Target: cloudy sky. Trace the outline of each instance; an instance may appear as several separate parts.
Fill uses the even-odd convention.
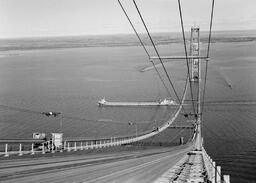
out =
[[[15,37],[46,36],[78,35],[97,34],[131,33],[132,29],[118,4],[117,0],[0,0],[0,38]],[[256,0],[215,0],[215,9],[214,30],[233,30],[256,29]],[[180,26],[177,0],[136,0],[146,21],[151,32],[175,32],[180,31]],[[181,0],[183,10],[184,22],[187,28],[195,24],[200,25],[201,29],[206,30],[209,26],[211,0]],[[144,32],[143,28],[140,21],[133,4],[131,0],[120,0],[122,1],[136,27],[140,32]]]

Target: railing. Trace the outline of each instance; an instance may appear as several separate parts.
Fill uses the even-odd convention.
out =
[[[207,153],[203,147],[202,146],[202,151],[203,159],[206,171],[207,171],[208,179],[213,183],[230,183],[230,176],[228,175],[223,175],[223,179],[221,173],[221,166],[216,166],[216,161],[215,163]]]
[[[2,150],[4,147],[4,151],[2,152],[0,152],[0,155],[4,155],[4,157],[9,157],[9,155],[16,154],[17,154],[20,156],[22,156],[24,154],[29,154],[29,153],[33,155],[34,154],[37,152],[41,152],[34,149],[35,144],[40,143],[46,142],[44,140],[32,139],[3,139],[5,140],[0,140],[1,148]]]
[[[4,151],[0,152],[0,155],[3,155],[4,157],[8,157],[15,154],[21,156],[25,154],[29,154],[34,155],[35,153],[40,154],[38,153],[44,154],[47,152],[51,152],[51,153],[67,151],[67,152],[81,150],[85,150],[103,148],[107,147],[118,146],[126,144],[130,144],[134,142],[138,141],[139,137],[121,137],[123,138],[117,137],[119,138],[115,137],[114,138],[96,139],[65,139],[63,142],[62,146],[58,147],[54,147],[52,143],[50,145],[47,149],[44,143],[47,141],[41,140],[28,139],[24,140],[0,140],[0,144],[4,147]],[[43,144],[39,148],[35,149],[35,143],[39,143]]]

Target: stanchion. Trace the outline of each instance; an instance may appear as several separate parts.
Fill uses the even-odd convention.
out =
[[[75,143],[74,141],[74,151],[77,151],[76,141]]]
[[[22,156],[23,155],[22,148],[22,144],[19,144],[19,154],[17,155]]]
[[[35,154],[34,149],[34,143],[32,143],[31,148],[31,155],[34,155]]]
[[[228,175],[224,175],[223,178],[224,178],[224,182],[226,183],[230,183],[230,176]]]
[[[213,161],[212,166],[212,178],[211,182],[214,183],[216,183],[216,162]]]
[[[69,153],[71,149],[70,148],[70,143],[68,141],[68,145],[67,150]]]
[[[221,183],[221,166],[217,166],[216,178],[216,182],[219,183]]]
[[[93,141],[91,141],[91,149],[93,149]]]
[[[55,153],[54,149],[54,145],[52,140],[51,149],[51,153]]]
[[[9,157],[8,148],[8,144],[5,144],[5,153],[4,157]]]
[[[66,145],[67,145],[65,140],[64,143],[64,150],[66,150]]]
[[[42,154],[45,154],[45,150],[44,143],[42,145]]]
[[[83,150],[83,142],[80,142],[80,150]]]

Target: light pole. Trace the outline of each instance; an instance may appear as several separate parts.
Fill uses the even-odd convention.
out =
[[[127,124],[132,126],[133,124],[135,127],[136,132],[135,130],[136,134],[135,132],[137,138],[137,123],[133,122],[130,122]]]

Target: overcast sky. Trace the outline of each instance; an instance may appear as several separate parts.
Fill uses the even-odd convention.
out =
[[[0,0],[0,38],[15,37],[48,36],[76,35],[99,34],[131,33],[132,29],[118,4],[117,0]],[[215,0],[215,7],[214,30],[231,30],[256,29],[256,0]],[[180,31],[180,25],[177,0],[136,0],[138,4],[151,32],[175,32]],[[200,25],[201,29],[205,30],[209,27],[210,10],[211,0],[181,0],[183,11],[184,21],[186,29],[195,24]],[[132,0],[121,0],[139,31],[144,32],[142,25],[136,13]]]

